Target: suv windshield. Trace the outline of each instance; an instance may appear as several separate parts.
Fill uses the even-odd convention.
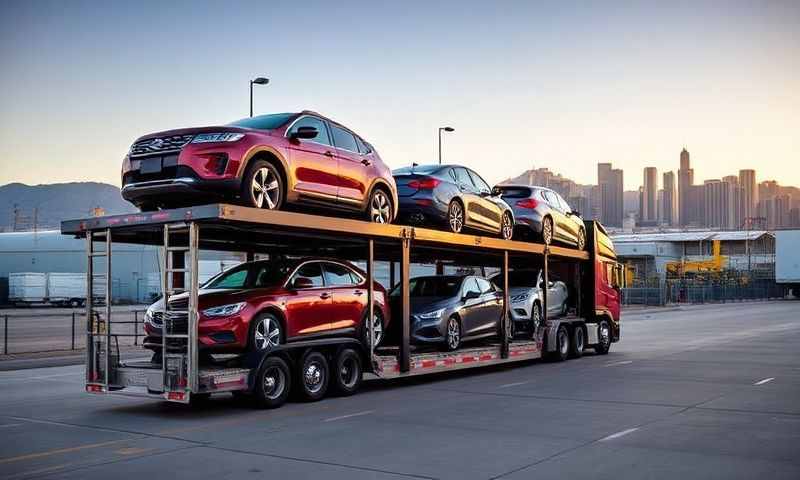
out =
[[[280,113],[278,114],[271,114],[241,119],[230,123],[227,125],[232,126],[264,130],[271,130],[279,127],[285,124],[289,119],[296,114],[290,113]]]
[[[409,281],[410,297],[452,297],[456,296],[461,286],[463,277],[457,276],[438,276],[434,277],[422,277],[414,278]],[[390,294],[391,297],[399,297],[401,293],[400,284],[397,284]]]
[[[290,271],[293,265],[285,262],[271,261],[260,261],[243,264],[225,271],[208,280],[201,288],[208,289],[228,289],[259,288],[277,285],[284,280]]]

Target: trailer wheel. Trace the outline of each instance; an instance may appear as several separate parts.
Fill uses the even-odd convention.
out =
[[[361,384],[363,373],[361,358],[356,351],[350,348],[344,348],[337,354],[335,364],[335,369],[332,376],[333,386],[339,396],[349,396],[355,393]]]
[[[317,401],[323,398],[326,394],[330,378],[330,371],[328,361],[322,353],[312,350],[305,354],[302,361],[299,365],[297,372],[298,382],[298,393],[301,399],[307,401]]]
[[[556,333],[556,349],[552,355],[553,360],[558,361],[564,361],[569,358],[570,348],[570,338],[569,333],[565,325],[560,325]]]
[[[610,349],[611,341],[611,332],[609,324],[606,320],[602,320],[598,326],[598,331],[599,343],[593,348],[597,354],[604,355],[608,353]]]
[[[272,356],[265,359],[256,376],[254,389],[253,390],[255,400],[258,406],[262,408],[275,408],[279,407],[285,403],[288,397],[291,386],[291,376],[289,367],[283,359],[275,356]]]
[[[576,325],[573,331],[571,346],[571,356],[574,358],[579,358],[582,356],[585,345],[585,334],[583,329],[580,325]]]

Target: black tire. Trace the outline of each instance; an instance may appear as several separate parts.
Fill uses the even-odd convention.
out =
[[[283,206],[285,194],[285,188],[282,175],[275,165],[264,160],[255,160],[248,167],[242,179],[240,195],[243,202],[246,206],[274,210],[280,210]]]
[[[300,399],[304,401],[317,401],[323,398],[327,391],[330,379],[330,370],[328,361],[322,353],[312,350],[304,355],[302,360],[299,364],[296,372],[297,376],[297,392]]]
[[[251,321],[248,336],[247,353],[266,351],[268,348],[272,348],[285,342],[285,332],[283,324],[277,316],[268,312],[258,315]],[[276,327],[278,331],[277,336],[273,333]]]
[[[255,382],[252,398],[260,408],[275,408],[279,407],[285,403],[289,395],[291,388],[291,375],[290,370],[287,364],[282,358],[275,356],[271,356],[265,359],[255,378]]]
[[[531,338],[536,340],[536,336],[538,328],[541,324],[542,320],[542,310],[540,302],[534,302],[531,314],[530,326],[531,332]]]
[[[190,407],[195,408],[202,407],[208,404],[211,397],[211,393],[191,393],[190,396],[189,403]]]
[[[506,337],[509,342],[511,342],[516,334],[516,326],[514,321],[511,316],[511,312],[507,312],[506,333]],[[498,338],[502,338],[502,334],[501,327],[502,323],[498,321]]]
[[[577,242],[577,248],[580,250],[584,250],[586,247],[586,233],[584,228],[580,228],[579,230]]]
[[[460,233],[463,229],[465,221],[465,214],[464,207],[460,200],[455,199],[450,202],[448,207],[447,218],[446,220],[449,230],[454,233]]]
[[[386,332],[384,328],[384,317],[379,307],[375,306],[374,311],[375,317],[373,325],[374,330],[373,331],[376,337],[376,341],[374,347],[377,348],[382,343],[386,336]],[[361,325],[360,339],[366,349],[369,349],[369,329],[367,321],[368,311],[364,313]]]
[[[551,245],[553,241],[554,231],[554,227],[552,217],[546,215],[542,222],[542,231],[540,235],[541,241],[547,245]]]
[[[507,211],[503,213],[501,224],[501,228],[500,237],[506,240],[510,240],[513,238],[514,230],[514,222],[512,216],[510,212]]]
[[[163,353],[161,349],[153,351],[150,362],[154,364],[158,364],[158,365],[162,364],[163,358]]]
[[[363,375],[363,368],[361,358],[357,352],[351,348],[343,348],[338,353],[335,360],[335,368],[331,378],[335,392],[340,396],[349,396],[354,394],[360,386]]]
[[[462,338],[461,327],[459,319],[455,316],[451,316],[448,320],[446,326],[444,348],[448,351],[452,351],[456,350],[460,347]]]
[[[603,319],[597,326],[598,330],[598,344],[594,347],[595,353],[602,355],[608,354],[611,344],[611,332],[609,322]]]
[[[575,326],[570,344],[570,354],[572,358],[580,358],[583,354],[585,346],[585,334],[584,329],[580,326]]]
[[[394,208],[390,194],[386,192],[383,188],[374,188],[371,193],[367,205],[365,213],[367,221],[375,223],[392,223]]]
[[[570,348],[570,335],[565,325],[560,325],[556,333],[555,341],[556,345],[555,344],[556,350],[552,352],[551,357],[554,361],[564,361],[569,358]]]

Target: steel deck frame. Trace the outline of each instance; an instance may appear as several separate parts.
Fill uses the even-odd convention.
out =
[[[387,378],[533,358],[541,356],[541,341],[513,342],[515,347],[510,349],[508,339],[503,334],[499,345],[463,349],[450,358],[428,354],[415,354],[411,359],[409,280],[412,244],[416,261],[434,261],[464,265],[484,265],[488,262],[499,262],[505,275],[505,304],[509,305],[507,273],[511,263],[526,265],[533,261],[542,266],[544,279],[548,282],[548,261],[550,257],[579,264],[590,260],[589,252],[568,248],[467,234],[459,234],[417,227],[371,223],[354,219],[327,217],[293,212],[265,210],[226,204],[206,205],[143,213],[97,217],[62,222],[61,233],[87,239],[87,285],[91,293],[95,257],[106,256],[105,275],[111,277],[111,243],[146,244],[160,246],[164,252],[162,260],[162,288],[166,297],[172,293],[171,278],[175,272],[190,273],[187,347],[186,381],[176,387],[188,394],[167,390],[167,356],[163,361],[164,399],[188,402],[190,394],[201,392],[197,348],[197,266],[199,249],[245,252],[249,260],[256,253],[299,255],[326,255],[367,261],[368,291],[371,318],[374,304],[373,277],[375,259],[399,263],[402,288],[402,319],[402,332],[398,357],[376,354],[371,344],[369,350],[373,373]],[[87,295],[87,391],[107,392],[117,379],[111,377],[115,367],[111,349],[111,290],[105,296],[105,322],[93,322],[95,310],[91,295]],[[543,325],[547,320],[547,297],[545,288],[543,298]],[[101,356],[103,361],[101,382],[94,367]],[[105,250],[100,254],[93,249],[99,239],[105,243]],[[176,254],[188,253],[190,265],[184,265]],[[507,328],[508,312],[501,317],[502,332]],[[137,376],[128,368],[127,372],[118,376]],[[100,323],[107,324],[102,332],[97,329]],[[185,249],[170,245],[186,245]]]

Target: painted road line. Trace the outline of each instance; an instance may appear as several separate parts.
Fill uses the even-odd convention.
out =
[[[531,382],[527,381],[524,381],[522,382],[518,382],[501,385],[498,387],[496,388],[501,389],[506,388],[523,385]]]
[[[774,380],[775,378],[773,377],[769,377],[771,378],[766,378],[757,382],[752,385],[756,386],[759,386],[770,382]]]
[[[607,367],[612,366],[625,365],[630,364],[633,362],[631,360],[627,360],[625,361],[621,361],[609,363],[605,365]]]
[[[374,410],[368,410],[370,411],[365,411],[351,414],[334,417],[323,420],[323,422],[331,422],[344,419],[350,418],[367,415],[374,413]]]
[[[131,438],[126,438],[112,441],[90,444],[52,450],[28,454],[12,457],[0,458],[0,465],[27,460],[37,459],[50,456],[74,452],[93,448],[97,448],[117,444],[131,440]]]
[[[0,428],[8,428],[13,427],[25,425],[22,423],[11,423],[13,424],[8,424],[0,425]]]
[[[601,442],[612,440],[626,435],[636,431],[640,428],[638,427],[637,427],[625,430],[610,435],[598,440]]]

